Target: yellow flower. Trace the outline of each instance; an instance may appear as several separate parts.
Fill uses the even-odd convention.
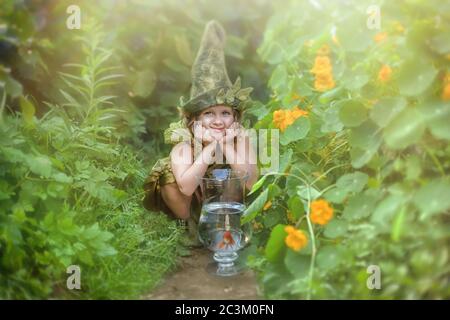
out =
[[[336,45],[340,45],[340,43],[338,37],[335,35],[332,36],[332,40]]]
[[[450,101],[450,82],[446,84],[443,89],[441,97],[443,101]]]
[[[378,74],[378,79],[379,81],[384,83],[390,80],[392,72],[392,69],[387,65],[383,65]]]
[[[378,43],[382,42],[383,41],[387,38],[387,33],[385,32],[379,32],[381,33],[377,33],[374,37],[374,41]]]
[[[394,25],[395,31],[399,33],[403,33],[405,30],[404,26],[399,22],[397,21],[395,21],[393,25]]]
[[[319,200],[315,200],[311,203],[311,207],[310,218],[313,223],[321,225],[325,225],[326,224],[332,219],[333,215],[333,209],[326,200],[320,199]]]
[[[285,239],[285,244],[290,248],[295,251],[299,251],[307,245],[308,240],[304,232],[300,230],[296,229],[292,226],[287,226],[286,225],[285,230],[288,234]]]
[[[272,203],[273,202],[269,201],[264,205],[263,210],[264,211],[268,210],[272,205]]]

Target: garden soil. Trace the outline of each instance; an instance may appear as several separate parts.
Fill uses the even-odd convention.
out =
[[[229,299],[238,300],[250,300],[263,299],[259,294],[256,279],[254,273],[250,270],[246,270],[236,276],[226,277],[220,277],[209,274],[206,270],[206,266],[212,262],[212,252],[203,248],[191,249],[191,254],[180,259],[179,267],[172,273],[168,274],[154,290],[149,294],[143,297],[145,299],[157,300],[166,299],[180,300],[191,299],[210,299],[225,300]]]

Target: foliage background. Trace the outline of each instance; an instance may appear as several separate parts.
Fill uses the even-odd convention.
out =
[[[226,59],[231,80],[241,75],[245,86],[254,86],[253,104],[244,119],[255,128],[277,128],[274,112],[296,108],[309,112],[289,124],[281,134],[280,171],[262,178],[248,200],[247,220],[256,227],[252,245],[246,249],[247,262],[257,273],[266,298],[362,298],[448,298],[448,263],[450,171],[450,107],[445,95],[450,64],[450,4],[446,1],[282,1],[274,3],[265,0],[239,1],[45,1],[5,0],[0,5],[0,298],[134,298],[151,289],[182,253],[182,228],[161,215],[144,212],[140,203],[142,182],[155,160],[169,151],[162,138],[162,130],[178,117],[176,107],[179,97],[189,92],[190,70],[206,20],[218,19],[228,32]],[[310,203],[323,198],[333,206],[334,218],[323,227],[310,223]],[[309,244],[298,252],[286,247],[284,226],[290,224],[305,232]],[[84,271],[81,292],[65,290],[66,266],[77,263]],[[318,55],[324,54],[332,64],[323,90],[316,85],[317,74],[311,73]],[[66,29],[67,7],[76,3],[82,9],[82,30]],[[367,8],[375,3],[381,6],[381,31],[366,28]],[[368,265],[379,265],[382,271],[382,290],[367,290]],[[380,77],[382,66],[389,66],[388,76]]]

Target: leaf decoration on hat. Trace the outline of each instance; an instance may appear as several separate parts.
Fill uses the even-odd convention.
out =
[[[224,104],[226,98],[225,97],[225,89],[223,88],[221,89],[220,89],[216,96],[216,102],[219,104]]]
[[[190,142],[192,137],[192,135],[189,130],[185,125],[183,120],[179,120],[181,121],[171,123],[168,128],[164,131],[164,142],[167,144],[176,144],[180,142],[186,141]]]
[[[250,95],[250,94],[253,90],[252,86],[247,88],[245,88],[238,91],[236,95],[237,99],[241,100],[239,101],[244,101],[248,99]]]

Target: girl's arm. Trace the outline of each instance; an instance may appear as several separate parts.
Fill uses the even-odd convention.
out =
[[[229,138],[224,138],[225,143],[221,143],[220,145],[227,160],[227,164],[228,162],[234,170],[240,170],[248,173],[249,177],[246,183],[246,187],[249,191],[258,179],[259,175],[259,170],[257,164],[257,160],[256,153],[248,135],[242,133],[237,135],[237,139],[236,149],[234,148],[234,144],[230,143],[234,137],[232,134]],[[241,132],[246,129],[241,128]]]
[[[212,142],[202,148],[201,152],[194,162],[192,162],[192,149],[190,143],[183,142],[185,143],[180,143],[174,147],[171,153],[171,160],[172,170],[180,190],[184,195],[190,196],[193,194],[199,185],[198,176],[203,177],[207,171],[208,167],[214,160],[215,151],[217,142]]]

